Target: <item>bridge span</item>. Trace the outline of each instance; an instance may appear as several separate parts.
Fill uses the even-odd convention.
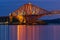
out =
[[[15,19],[19,20],[20,23],[23,23],[21,22],[26,23],[32,23],[36,22],[37,19],[42,17],[43,16],[49,15],[60,14],[60,11],[51,11],[51,12],[39,7],[34,5],[30,3],[26,4],[25,4],[13,12],[9,14],[10,18],[10,22],[12,22],[12,18],[17,18]]]

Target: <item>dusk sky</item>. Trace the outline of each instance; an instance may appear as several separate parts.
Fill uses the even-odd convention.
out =
[[[44,9],[48,10],[49,11],[56,10],[60,10],[60,0],[27,0],[29,1],[25,0],[0,0],[0,16],[8,16],[9,14],[10,13],[17,9],[24,4],[31,2],[33,4]],[[55,15],[45,16],[40,19],[42,19],[46,20],[47,19],[53,19],[60,18],[60,14],[58,15],[59,14]]]

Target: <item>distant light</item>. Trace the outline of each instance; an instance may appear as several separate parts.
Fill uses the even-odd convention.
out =
[[[8,14],[11,15],[11,13]]]

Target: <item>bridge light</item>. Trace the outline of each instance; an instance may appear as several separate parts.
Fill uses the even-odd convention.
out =
[[[32,11],[32,15],[35,14],[35,11]]]
[[[31,4],[31,2],[28,3]]]

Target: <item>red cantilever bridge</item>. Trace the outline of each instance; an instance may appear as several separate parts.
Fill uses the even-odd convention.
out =
[[[24,22],[25,23],[33,23],[34,22],[39,18],[43,16],[53,14],[57,14],[58,13],[59,15],[60,11],[58,12],[52,12],[54,11],[50,12],[46,10],[36,6],[30,3],[27,4],[25,4],[13,12],[9,14],[10,18],[10,22],[12,22],[12,18],[15,18],[20,21],[20,23]]]

